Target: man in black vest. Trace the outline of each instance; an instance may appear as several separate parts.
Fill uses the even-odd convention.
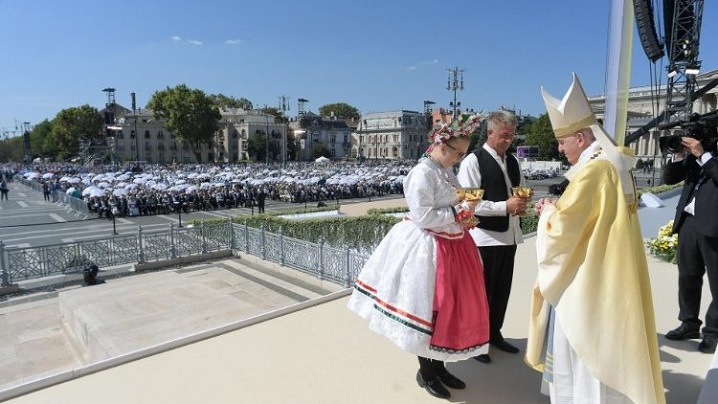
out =
[[[488,116],[487,139],[483,146],[467,156],[461,163],[457,178],[463,187],[479,187],[485,190],[483,199],[477,206],[475,212],[479,219],[478,227],[470,231],[480,253],[484,266],[485,282],[490,311],[490,342],[492,346],[510,353],[518,353],[519,349],[506,341],[501,333],[512,283],[515,255],[518,243],[523,241],[519,217],[526,210],[526,200],[512,196],[511,188],[521,185],[521,172],[518,160],[515,156],[507,153],[516,134],[517,120],[514,114],[508,111],[498,110]],[[490,363],[492,358],[486,353],[475,358],[483,363]]]

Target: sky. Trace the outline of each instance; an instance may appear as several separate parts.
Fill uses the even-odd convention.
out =
[[[0,0],[0,134],[18,135],[24,121],[34,125],[46,119],[53,119],[60,110],[87,104],[102,109],[107,101],[106,88],[114,88],[116,102],[130,109],[132,91],[136,93],[138,107],[145,107],[154,92],[181,84],[213,94],[247,98],[257,107],[277,107],[283,95],[289,102],[288,116],[296,116],[298,98],[308,99],[304,110],[316,112],[326,103],[345,102],[364,113],[403,109],[421,111],[425,100],[433,101],[436,107],[448,108],[454,92],[446,90],[450,69],[462,69],[464,89],[456,92],[462,108],[489,110],[505,107],[536,116],[545,112],[539,87],[560,98],[569,87],[572,72],[577,72],[588,95],[604,94],[610,0],[506,0],[498,1],[462,0],[435,2],[420,0],[277,0],[273,1],[215,0],[173,2],[150,0],[107,1],[103,0]],[[718,25],[711,22],[718,15],[718,3],[705,0],[700,52],[704,72],[718,68]],[[665,57],[652,66],[635,34],[632,55],[631,86],[648,85],[659,76],[665,85]]]

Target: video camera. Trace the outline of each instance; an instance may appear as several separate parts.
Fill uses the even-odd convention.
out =
[[[679,126],[683,129],[684,133],[679,135],[664,135],[659,138],[659,147],[663,155],[679,152],[684,148],[682,144],[682,137],[690,137],[699,140],[705,150],[715,152],[718,140],[717,122],[718,120],[718,110],[701,115],[694,113],[688,121],[678,121],[659,126],[658,128],[664,130]]]

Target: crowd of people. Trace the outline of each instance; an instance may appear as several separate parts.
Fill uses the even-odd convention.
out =
[[[303,163],[288,163],[285,168],[277,164],[249,164],[233,165],[195,164],[166,166],[149,164],[128,166],[113,170],[109,165],[91,168],[75,164],[60,164],[37,162],[28,165],[7,164],[2,168],[11,176],[16,174],[41,186],[45,200],[51,202],[65,201],[69,197],[83,200],[91,213],[110,218],[113,214],[123,216],[136,216],[175,213],[180,209],[185,212],[257,207],[260,213],[264,211],[265,201],[317,204],[346,199],[361,198],[403,193],[402,180],[414,161],[365,161],[360,164],[353,162]]]

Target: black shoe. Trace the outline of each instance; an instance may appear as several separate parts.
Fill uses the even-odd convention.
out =
[[[716,349],[716,347],[718,340],[713,336],[704,336],[704,337],[698,346],[698,350],[704,353],[714,353]]]
[[[682,323],[679,327],[668,332],[665,335],[666,338],[672,340],[678,340],[695,339],[700,338],[699,326],[685,323]]]
[[[519,349],[513,345],[502,339],[500,340],[494,340],[490,341],[490,344],[500,350],[510,353],[518,353]]]
[[[461,380],[447,371],[447,372],[437,378],[443,383],[443,384],[450,388],[455,389],[464,389],[467,385]]]
[[[492,361],[491,357],[487,354],[480,354],[482,355],[475,356],[474,359],[482,363],[487,364],[491,363]]]
[[[440,398],[446,399],[450,398],[451,394],[441,383],[438,378],[436,378],[426,381],[423,378],[420,372],[418,371],[416,376],[416,380],[419,386],[425,388],[427,392],[433,396]]]

